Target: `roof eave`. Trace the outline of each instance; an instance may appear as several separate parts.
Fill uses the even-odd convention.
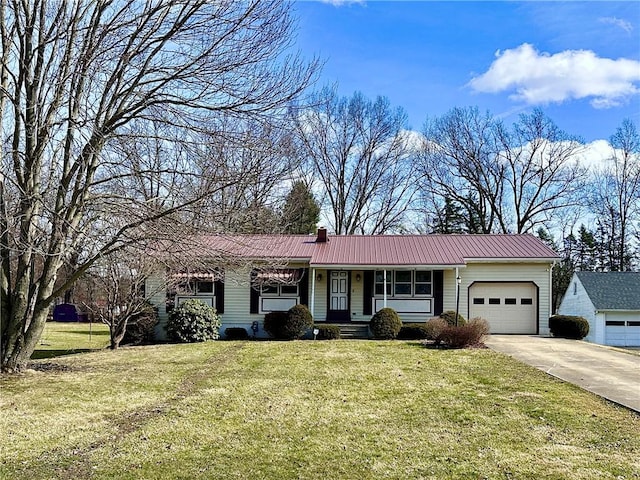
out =
[[[558,261],[561,257],[513,257],[477,258],[470,257],[465,259],[465,263],[546,263],[552,263]]]
[[[429,270],[442,269],[465,268],[466,264],[343,264],[321,263],[314,263],[310,263],[310,267],[314,268],[327,269],[360,270],[376,270],[411,269],[420,269]]]

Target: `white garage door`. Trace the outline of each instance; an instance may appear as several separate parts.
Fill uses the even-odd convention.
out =
[[[640,346],[640,314],[628,313],[619,313],[607,312],[605,324],[605,344],[613,346]]]
[[[500,334],[537,334],[537,287],[531,283],[501,283],[475,282],[469,290],[469,318],[481,317],[489,322],[491,333]]]

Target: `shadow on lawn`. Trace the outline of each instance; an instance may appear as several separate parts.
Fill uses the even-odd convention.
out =
[[[107,330],[99,330],[97,331],[93,330],[91,331],[87,329],[88,330],[71,330],[66,333],[75,334],[86,335],[105,336],[109,336],[109,331]]]
[[[89,349],[90,348],[84,348],[80,349],[39,349],[34,352],[31,357],[31,360],[36,360],[53,358],[61,356],[69,355],[79,353],[85,353],[95,351],[102,350],[102,348]]]

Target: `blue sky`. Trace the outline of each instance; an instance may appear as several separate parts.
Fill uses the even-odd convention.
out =
[[[589,142],[610,137],[625,118],[631,118],[640,129],[640,2],[577,1],[563,2],[541,1],[520,2],[346,1],[298,1],[293,4],[298,18],[297,47],[304,56],[317,55],[326,62],[318,86],[336,83],[340,94],[348,97],[357,89],[372,99],[379,94],[388,97],[392,105],[404,107],[408,114],[410,127],[419,131],[427,117],[440,116],[453,107],[477,106],[511,123],[517,121],[518,115],[539,107],[564,130]]]

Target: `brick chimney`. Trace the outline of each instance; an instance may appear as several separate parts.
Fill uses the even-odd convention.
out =
[[[328,239],[327,238],[327,229],[323,227],[319,228],[318,227],[317,234],[316,243],[326,243]]]

